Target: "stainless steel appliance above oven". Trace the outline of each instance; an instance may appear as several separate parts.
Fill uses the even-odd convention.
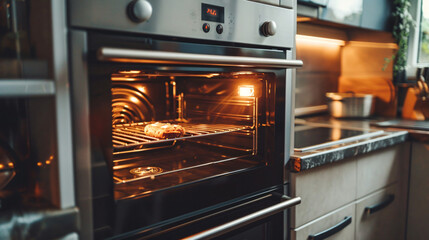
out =
[[[293,69],[302,65],[301,61],[293,59],[295,24],[294,9],[281,8],[248,1],[211,0],[202,2],[186,0],[128,1],[85,0],[81,1],[70,1],[71,46],[73,102],[78,204],[81,209],[83,228],[81,235],[85,238],[145,238],[157,239],[181,238],[196,234],[188,239],[252,235],[275,239],[284,235],[283,209],[299,203],[299,199],[287,199],[283,189],[283,168],[289,158],[291,147],[293,83]]]

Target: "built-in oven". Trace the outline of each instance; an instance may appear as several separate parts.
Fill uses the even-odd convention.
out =
[[[245,1],[212,0],[203,2],[191,1],[71,1],[71,50],[75,155],[76,159],[77,201],[82,213],[82,237],[87,238],[138,238],[165,239],[176,238],[201,239],[217,237],[233,239],[245,235],[262,236],[266,239],[284,238],[284,209],[298,203],[299,199],[285,198],[283,169],[288,159],[291,146],[293,69],[303,64],[293,58],[294,30],[295,20],[294,10]]]

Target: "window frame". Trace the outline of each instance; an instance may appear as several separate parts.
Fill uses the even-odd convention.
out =
[[[415,27],[411,27],[410,32],[408,48],[407,71],[407,76],[415,76],[417,68],[429,67],[429,62],[423,63],[419,63],[418,61],[420,34],[421,25],[422,11],[422,0],[411,0],[410,12],[412,16],[414,21],[416,22]]]

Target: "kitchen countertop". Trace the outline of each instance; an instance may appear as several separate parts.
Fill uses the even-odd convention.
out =
[[[302,152],[294,151],[288,164],[288,169],[293,172],[300,172],[320,166],[339,161],[347,158],[356,156],[395,145],[404,142],[408,140],[424,142],[429,142],[429,131],[413,130],[408,129],[377,127],[373,125],[375,123],[392,119],[379,118],[375,119],[355,119],[351,120],[337,119],[333,118],[328,115],[322,115],[324,116],[310,117],[303,119],[296,119],[296,123],[299,123],[307,125],[332,127],[364,129],[381,129],[385,131],[383,134],[368,138],[330,146],[328,147]]]

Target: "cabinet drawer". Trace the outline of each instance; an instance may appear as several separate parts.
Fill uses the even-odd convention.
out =
[[[291,227],[296,228],[301,226],[336,209],[354,201],[356,198],[356,161],[349,161],[344,161],[308,170],[304,172],[291,174],[291,196],[300,196],[302,200],[301,204],[296,206],[291,209]]]
[[[405,203],[401,193],[399,184],[395,184],[376,192],[356,202],[356,240],[368,240],[391,239],[404,239],[405,235]]]
[[[311,234],[312,236],[323,233],[330,235],[327,239],[332,240],[353,240],[355,232],[355,204],[351,204],[330,213],[314,221],[299,228],[291,230],[291,240],[308,240]]]
[[[409,158],[409,144],[403,144],[385,149],[357,157],[357,182],[359,183],[357,186],[357,199],[381,189],[388,185],[398,181],[401,169],[401,162],[407,161]]]

